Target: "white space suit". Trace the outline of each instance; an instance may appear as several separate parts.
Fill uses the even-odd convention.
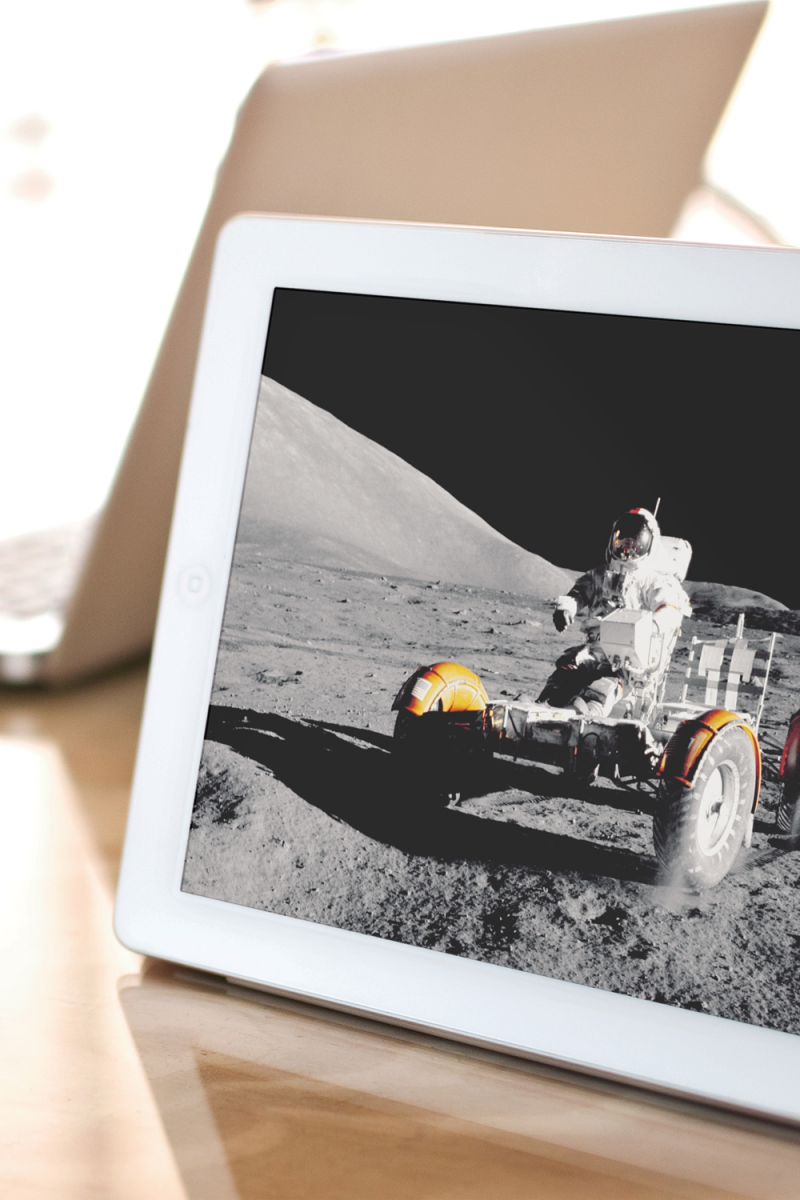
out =
[[[613,526],[604,565],[596,567],[579,578],[567,594],[557,598],[553,619],[557,630],[564,631],[580,616],[585,617],[584,628],[588,643],[570,649],[560,657],[538,700],[558,706],[572,705],[588,715],[606,716],[625,693],[625,680],[621,672],[614,670],[597,642],[600,618],[619,608],[653,613],[658,630],[669,637],[678,627],[682,618],[691,614],[689,599],[676,576],[656,569],[653,564],[657,557],[660,530],[654,516],[645,509],[634,509],[622,516]]]

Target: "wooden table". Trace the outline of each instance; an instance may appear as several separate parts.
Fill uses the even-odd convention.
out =
[[[111,928],[113,887],[120,854],[145,676],[138,667],[65,692],[0,694],[0,804],[2,808],[2,1068],[0,1078],[0,1191],[6,1200],[101,1200],[229,1200],[407,1200],[493,1200],[591,1198],[800,1198],[800,1135],[544,1068],[228,986],[224,982],[129,953],[116,943]]]

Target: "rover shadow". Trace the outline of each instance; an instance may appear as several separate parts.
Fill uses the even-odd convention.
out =
[[[498,758],[493,764],[492,775],[496,791],[513,790],[527,792],[538,797],[558,799],[576,799],[596,807],[609,807],[621,812],[653,814],[655,807],[654,795],[600,781],[592,783],[571,780],[560,770],[550,771],[531,762]]]
[[[347,823],[369,837],[412,855],[433,857],[443,862],[467,861],[604,877],[647,884],[657,883],[657,865],[630,850],[602,846],[574,837],[535,830],[510,822],[494,822],[435,802],[400,773],[390,752],[392,738],[361,728],[300,720],[247,710],[210,706],[206,739],[227,745],[262,766],[296,794],[333,818]],[[217,819],[232,820],[236,812],[231,810]]]

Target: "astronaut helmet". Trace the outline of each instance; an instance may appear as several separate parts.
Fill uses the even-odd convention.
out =
[[[654,553],[660,534],[659,526],[653,514],[642,508],[634,508],[625,513],[614,522],[607,549],[607,563],[618,570],[629,571],[634,570]]]

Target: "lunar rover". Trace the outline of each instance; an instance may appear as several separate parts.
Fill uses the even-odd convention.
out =
[[[669,670],[680,632],[665,640],[650,613],[617,609],[600,621],[599,643],[613,667],[626,681],[625,695],[607,717],[590,717],[574,707],[557,708],[524,700],[490,700],[478,676],[460,664],[442,661],[418,669],[403,685],[392,706],[398,712],[393,746],[427,790],[458,800],[460,792],[487,790],[487,770],[495,753],[562,768],[576,793],[601,776],[622,786],[655,793],[654,848],[669,882],[700,891],[716,884],[728,873],[742,844],[750,845],[762,774],[762,749],[758,735],[777,634],[748,641],[741,615],[734,637],[707,641],[692,637],[672,701],[665,698]],[[800,711],[793,717],[779,765],[783,791],[779,819],[782,832],[791,833],[800,803]],[[781,747],[762,739],[767,757],[781,753]]]

